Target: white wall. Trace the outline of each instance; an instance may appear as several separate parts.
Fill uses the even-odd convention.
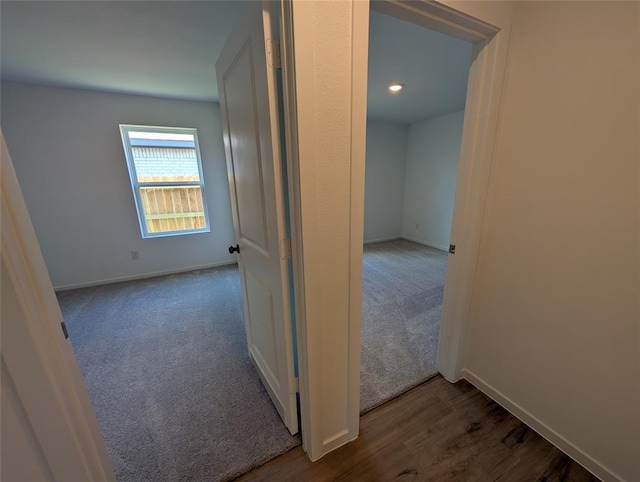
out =
[[[226,247],[234,242],[219,106],[213,103],[194,102],[9,83],[3,83],[1,105],[2,127],[53,284],[58,288],[141,276],[233,261]],[[211,228],[211,233],[148,239],[141,237],[118,126],[121,123],[198,128]],[[137,250],[141,259],[132,261],[130,253]]]
[[[492,181],[472,305],[466,359],[466,376],[608,480],[640,481],[640,443],[639,182],[640,84],[639,61],[639,4],[635,2],[518,2],[512,27],[509,60]],[[468,11],[482,12],[482,2],[473,2]]]
[[[367,124],[365,191],[364,243],[401,237],[402,232],[402,223],[408,132],[407,125],[391,122],[379,121],[368,119]]]
[[[462,111],[432,118],[410,125],[409,129],[406,168],[406,178],[404,186],[404,200],[402,230],[403,237],[442,249],[447,250],[449,244],[454,203],[464,112]]]

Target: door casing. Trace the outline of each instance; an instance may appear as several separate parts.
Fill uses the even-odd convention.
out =
[[[438,371],[449,381],[456,382],[461,378],[464,365],[464,351],[467,322],[471,306],[471,298],[479,250],[481,246],[484,215],[487,201],[492,169],[493,148],[497,134],[499,101],[506,64],[506,51],[509,33],[507,28],[499,28],[481,20],[468,16],[436,2],[411,2],[402,0],[371,3],[374,10],[472,43],[472,64],[469,74],[459,165],[450,243],[456,245],[456,252],[448,258],[437,362]]]
[[[285,89],[290,105],[286,110],[288,135],[293,138],[294,148],[287,146],[294,263],[294,282],[300,375],[301,414],[303,423],[303,445],[312,461],[356,438],[359,430],[360,342],[364,199],[369,1],[351,0],[349,11],[336,5],[283,2],[285,11],[290,10],[290,16],[284,15],[284,32],[295,30],[295,52],[286,52],[290,46],[283,33],[284,59],[291,61],[284,73]],[[460,6],[475,13],[476,17],[441,3],[430,1],[387,0],[371,4],[375,10],[473,43],[473,61],[470,69],[451,238],[457,253],[449,258],[438,352],[438,369],[447,380],[454,382],[462,377],[464,365],[464,349],[478,256],[482,240],[484,215],[489,195],[495,141],[498,134],[499,112],[509,44],[510,22],[506,16],[493,15],[469,5]],[[330,131],[339,118],[329,113],[318,112],[319,96],[316,92],[326,88],[344,96],[335,111],[348,117],[349,140],[339,153],[349,164],[348,229],[336,222],[329,230],[319,216],[323,202],[330,206],[336,187],[323,186],[315,175],[325,160],[329,144],[322,142],[323,131]],[[332,243],[337,239],[348,239],[348,273],[337,271],[330,284],[319,281],[335,260],[327,257],[320,246]],[[333,310],[329,318],[322,308],[323,297],[340,296],[340,286],[348,286],[348,316]],[[336,69],[339,61],[350,70],[350,85],[340,85],[340,79],[323,78],[321,82],[308,72]],[[336,28],[327,18],[339,19],[340,15],[350,21],[347,32],[341,31],[330,40]],[[344,332],[347,341],[328,344],[323,340],[330,330]],[[326,56],[324,50],[349,50],[350,59]],[[321,426],[327,420],[338,421],[331,427]],[[329,391],[333,394],[330,400],[319,395]],[[336,371],[335,357],[343,361]],[[336,9],[331,16],[326,9]]]

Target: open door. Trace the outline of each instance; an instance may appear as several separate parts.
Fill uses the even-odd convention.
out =
[[[243,297],[244,319],[250,357],[284,423],[292,434],[297,433],[298,427],[288,271],[290,252],[286,229],[279,123],[277,74],[279,45],[274,38],[274,24],[276,20],[267,3],[249,3],[231,32],[217,61],[216,65],[234,228],[237,245],[229,249],[238,251],[239,270]]]
[[[2,341],[0,347],[1,438],[2,480],[76,480],[115,481],[115,475],[71,344],[68,338],[56,297],[3,135],[0,129],[0,288],[2,327]]]

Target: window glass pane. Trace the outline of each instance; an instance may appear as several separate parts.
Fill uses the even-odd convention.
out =
[[[187,128],[155,127],[137,126],[121,124],[120,126],[127,165],[131,176],[134,199],[143,238],[160,236],[189,234],[199,232],[209,232],[209,222],[207,213],[204,181],[201,177],[202,162],[199,156],[196,130]]]
[[[173,182],[200,181],[194,134],[133,131],[129,131],[128,135],[138,182]]]
[[[200,186],[164,186],[162,187],[140,187],[140,195],[142,203],[147,231],[151,233],[179,231],[206,228],[206,224],[201,190]]]

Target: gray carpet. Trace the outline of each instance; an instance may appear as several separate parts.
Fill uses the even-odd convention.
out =
[[[436,360],[447,256],[445,252],[405,240],[398,240],[367,245],[364,249],[363,286],[363,307],[361,337],[361,414],[366,412],[432,377],[437,373]]]
[[[290,435],[279,417],[248,358],[244,329],[237,267],[234,266],[63,292],[58,297],[65,321],[119,481],[211,481],[228,480],[300,444],[299,438]]]

